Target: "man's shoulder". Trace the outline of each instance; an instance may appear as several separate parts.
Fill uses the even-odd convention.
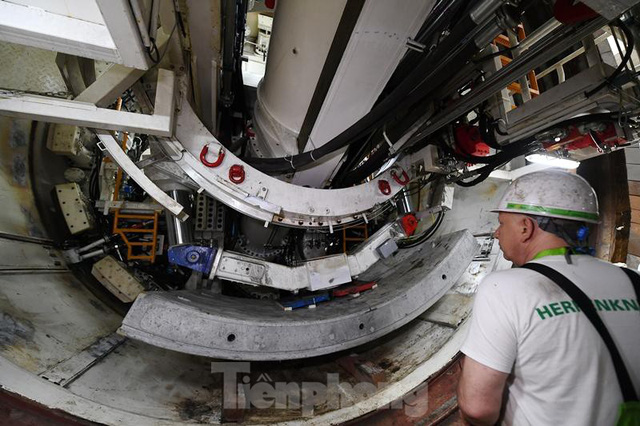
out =
[[[550,267],[570,278],[592,279],[600,279],[603,277],[623,279],[626,283],[628,279],[622,270],[619,266],[603,260],[587,255],[571,255],[571,263],[567,263],[563,258],[559,260],[559,256],[551,257],[547,257],[532,261],[532,263],[539,263]]]
[[[545,293],[545,294],[562,292],[557,285],[538,272],[524,268],[513,268],[492,272],[485,277],[478,288],[478,292],[501,297],[513,296],[519,299],[525,295],[530,296]],[[542,258],[533,262],[543,264],[551,267],[566,276],[578,285],[594,282],[599,286],[604,282],[610,285],[614,282],[621,282],[627,287],[628,279],[619,267],[608,262],[589,256],[572,256],[573,263],[567,264],[564,258]]]
[[[535,281],[539,281],[540,275],[531,270],[522,268],[513,268],[511,269],[501,270],[492,272],[484,278],[481,284],[485,286],[491,286],[497,288],[519,286],[523,286]]]
[[[547,278],[532,270],[521,268],[514,268],[512,269],[502,270],[493,272],[487,275],[479,285],[477,295],[481,298],[487,298],[497,300],[501,300],[505,303],[509,304],[514,302],[523,303],[527,300],[536,300],[555,289],[550,283]]]

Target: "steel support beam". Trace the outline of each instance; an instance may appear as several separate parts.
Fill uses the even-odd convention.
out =
[[[123,131],[161,136],[171,136],[173,131],[173,113],[175,102],[175,78],[173,72],[161,69],[158,73],[158,86],[156,92],[155,110],[153,115],[147,115],[106,109],[97,107],[91,103],[38,96],[17,94],[5,92],[0,93],[0,115],[49,122],[74,125],[105,130]],[[101,93],[96,93],[95,97],[100,97]]]
[[[394,240],[403,235],[396,223],[392,222],[383,227],[364,243],[351,255],[340,254],[307,261],[297,266],[291,267],[261,260],[238,253],[223,251],[210,274],[210,278],[216,277],[245,284],[269,287],[296,292],[303,289],[314,291],[335,287],[351,281],[352,277],[356,278],[383,258],[376,249],[389,240]]]
[[[175,138],[165,141],[164,146],[175,154],[175,162],[192,180],[209,194],[235,210],[259,220],[295,227],[323,227],[333,231],[355,221],[371,220],[377,215],[382,214],[386,207],[385,203],[405,186],[392,177],[392,170],[387,170],[369,182],[353,187],[330,190],[304,187],[291,184],[263,173],[247,164],[231,152],[225,152],[225,157],[219,167],[205,167],[199,159],[199,155],[204,145],[209,144],[209,152],[216,153],[222,146],[202,123],[186,100],[181,100],[181,107],[176,113],[176,131]],[[246,173],[246,177],[242,183],[234,184],[229,179],[229,167],[235,164],[242,165]],[[386,194],[380,191],[379,180],[386,181],[390,186],[390,191]],[[394,167],[408,169],[407,158],[394,163]]]
[[[0,39],[8,42],[26,45],[73,55],[119,63],[123,62],[108,28],[103,25],[52,13],[41,9],[14,4],[4,1],[0,1]]]
[[[95,0],[98,6],[114,43],[121,60],[116,62],[120,63],[126,66],[145,70],[149,68],[150,64],[150,59],[141,39],[141,35],[134,17],[128,0]]]
[[[81,102],[88,102],[100,107],[104,107],[110,104],[127,89],[143,76],[146,71],[127,67],[118,64],[114,64],[102,74],[97,80],[78,95],[75,100]]]
[[[150,196],[169,211],[183,221],[188,218],[183,206],[178,203],[163,191],[144,174],[126,154],[118,143],[109,132],[101,131],[97,131],[98,137],[116,163]]]
[[[133,68],[118,64],[113,64],[75,98],[76,101],[89,102],[101,107],[106,107],[111,103],[126,90],[134,85],[147,71],[143,69]],[[161,51],[165,50],[170,40],[169,38],[165,38],[157,43],[157,48]],[[146,108],[138,94],[136,94],[138,101],[141,105],[142,112],[150,114],[153,108]],[[153,3],[159,5],[159,0]],[[168,111],[174,111],[171,107]],[[164,77],[162,81],[166,81]]]

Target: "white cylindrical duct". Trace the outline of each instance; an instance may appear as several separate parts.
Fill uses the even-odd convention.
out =
[[[346,0],[319,1],[313,0],[279,0],[274,18],[265,76],[258,88],[258,99],[256,103],[254,117],[259,138],[256,154],[265,157],[290,155],[297,153],[297,136],[303,122],[345,6]]]
[[[309,0],[279,1],[274,21],[265,77],[258,89],[258,98],[254,115],[258,140],[252,147],[255,155],[265,157],[283,157],[322,146],[351,126],[370,111],[407,50],[407,40],[413,38],[427,17],[435,0],[406,0],[400,3],[383,0],[366,0],[358,7],[351,3],[345,5],[345,1],[315,2]],[[315,165],[296,172],[292,182],[302,186],[325,187],[342,156],[344,149],[317,161]],[[297,141],[299,132],[302,140]]]

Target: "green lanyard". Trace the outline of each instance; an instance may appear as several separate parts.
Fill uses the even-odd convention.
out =
[[[555,255],[567,255],[567,253],[571,253],[570,249],[566,247],[561,247],[559,248],[547,249],[540,252],[535,255],[532,260],[535,260],[543,257]]]

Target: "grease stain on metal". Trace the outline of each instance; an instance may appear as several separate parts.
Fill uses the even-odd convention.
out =
[[[39,223],[39,219],[37,219],[29,208],[21,204],[20,209],[23,216],[27,222],[28,229],[27,231],[29,236],[40,238],[45,238],[47,237],[43,231],[40,227]],[[31,203],[31,201],[28,202]]]
[[[214,415],[214,409],[210,406],[208,402],[198,401],[191,399],[185,399],[177,404],[176,406],[180,419],[185,420],[195,420],[199,422],[209,422]]]
[[[27,187],[27,168],[26,161],[25,157],[21,154],[15,154],[13,158],[12,165],[12,174],[13,182],[19,186],[23,187]]]
[[[418,261],[414,261],[411,266],[408,270],[409,271],[416,269],[420,269],[424,267],[424,258],[420,258]]]
[[[16,148],[23,147],[27,146],[27,137],[26,133],[20,126],[24,124],[25,120],[13,120],[10,131],[9,142],[11,148]]]
[[[89,303],[97,310],[105,313],[108,312],[103,305],[99,302],[93,299],[89,299]]]
[[[28,320],[19,320],[4,312],[0,314],[0,348],[2,348],[24,342],[29,342],[33,339],[34,331],[33,325]]]

